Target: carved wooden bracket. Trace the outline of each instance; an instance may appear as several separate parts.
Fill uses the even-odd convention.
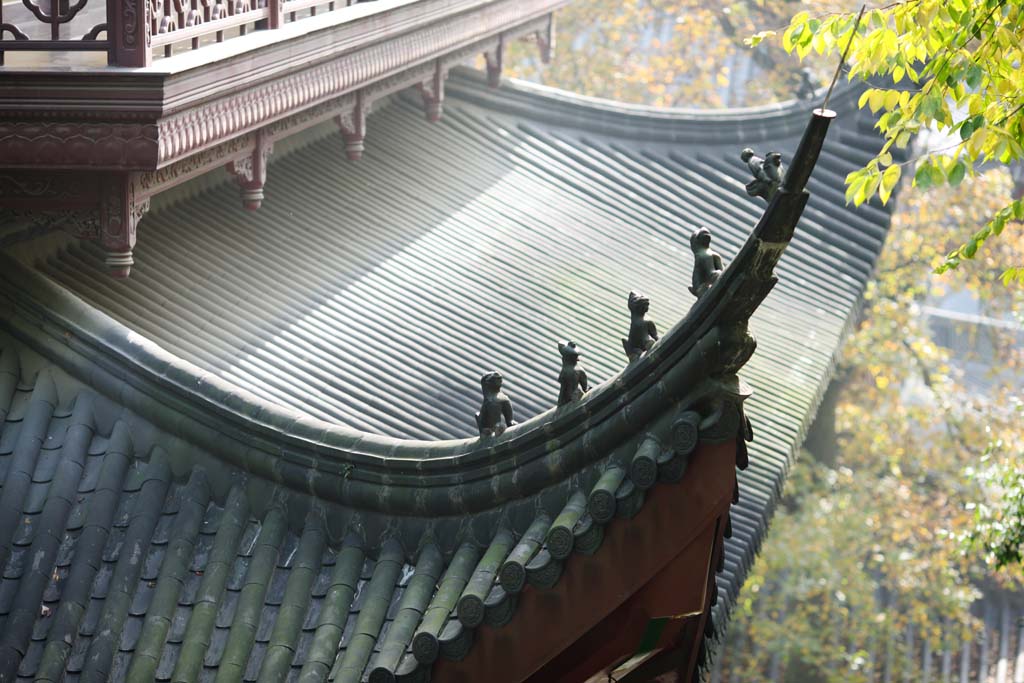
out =
[[[83,172],[65,172],[45,173],[17,171],[9,174],[0,173],[0,208],[3,218],[23,225],[29,238],[60,229],[78,238],[98,242],[106,253],[105,262],[112,276],[120,278],[128,277],[133,262],[137,224],[149,207],[149,198],[139,191],[138,173],[102,174]]]
[[[150,206],[149,198],[137,195],[137,173],[114,175],[104,179],[100,205],[100,228],[99,243],[106,253],[105,264],[114,278],[127,278],[134,263],[133,252],[136,241],[138,223]]]
[[[503,65],[504,41],[504,37],[499,35],[497,44],[494,49],[484,53],[486,65],[488,85],[493,88],[499,87]]]
[[[273,146],[272,141],[260,130],[255,137],[255,144],[251,154],[231,162],[226,165],[228,172],[234,176],[240,188],[243,207],[247,210],[256,210],[260,208],[264,195],[263,191],[267,176],[268,159],[272,151]]]
[[[443,111],[444,85],[446,73],[440,60],[438,60],[432,77],[427,81],[418,84],[419,89],[422,96],[426,113],[427,119],[432,122],[440,121]]]
[[[366,118],[368,107],[365,101],[363,90],[356,93],[356,100],[351,109],[340,114],[335,118],[342,133],[345,144],[345,149],[348,159],[355,161],[360,160],[365,147],[364,142],[365,138]]]

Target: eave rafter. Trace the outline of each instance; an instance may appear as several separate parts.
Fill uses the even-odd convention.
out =
[[[138,226],[153,196],[195,177],[223,167],[236,178],[245,210],[259,209],[274,143],[326,120],[335,119],[345,142],[347,158],[358,161],[366,147],[367,117],[375,101],[409,87],[419,88],[428,120],[439,121],[443,113],[444,82],[451,69],[483,54],[491,85],[499,84],[504,46],[509,39],[536,41],[543,59],[550,58],[554,12],[565,0],[502,0],[455,13],[452,17],[344,52],[325,61],[307,61],[304,67],[228,90],[214,80],[223,77],[221,65],[204,65],[207,75],[146,74],[133,80],[138,104],[115,113],[97,107],[85,114],[86,100],[66,100],[52,115],[69,121],[36,120],[33,106],[16,88],[0,91],[0,219],[42,231],[62,228],[79,238],[98,241],[106,252],[106,263],[114,277],[128,277]],[[93,74],[84,89],[93,93],[110,92],[117,73]],[[192,78],[195,86],[224,93],[196,103],[180,103]]]

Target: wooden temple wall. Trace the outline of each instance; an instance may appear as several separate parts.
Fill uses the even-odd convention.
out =
[[[871,654],[866,666],[867,676],[851,673],[850,680],[877,683],[1024,683],[1024,606],[1017,600],[1010,600],[1004,592],[985,596],[974,604],[971,611],[979,620],[978,630],[969,638],[963,638],[949,626],[943,628],[952,647],[935,649],[928,640],[920,638],[912,624],[887,641],[870,643],[850,643],[849,652],[862,648]],[[767,655],[758,652],[758,647],[740,624],[734,624],[719,647],[707,679],[708,683],[792,683],[798,679],[787,675],[784,653],[778,652]],[[744,664],[751,656],[759,657],[762,663],[758,678],[751,678],[743,672]]]

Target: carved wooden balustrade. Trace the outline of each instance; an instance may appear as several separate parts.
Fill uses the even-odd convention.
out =
[[[154,59],[223,42],[227,39],[244,36],[254,30],[274,30],[292,22],[327,12],[344,12],[349,6],[369,0],[74,0],[51,0],[40,5],[34,0],[23,0],[5,6],[0,3],[0,66],[6,52],[44,52],[61,54],[61,63],[75,64],[74,53],[105,52],[110,66],[149,67]],[[32,60],[33,65],[48,63]]]

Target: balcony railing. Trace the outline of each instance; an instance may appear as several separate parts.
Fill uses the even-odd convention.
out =
[[[4,65],[7,52],[50,53],[47,57],[37,54],[20,61],[29,66],[68,66],[90,62],[77,57],[83,53],[106,53],[106,63],[111,66],[144,67],[152,65],[153,60],[244,36],[252,31],[277,29],[288,23],[326,12],[341,11],[361,0],[50,0],[41,5],[32,0],[5,4],[0,0],[0,65]]]

